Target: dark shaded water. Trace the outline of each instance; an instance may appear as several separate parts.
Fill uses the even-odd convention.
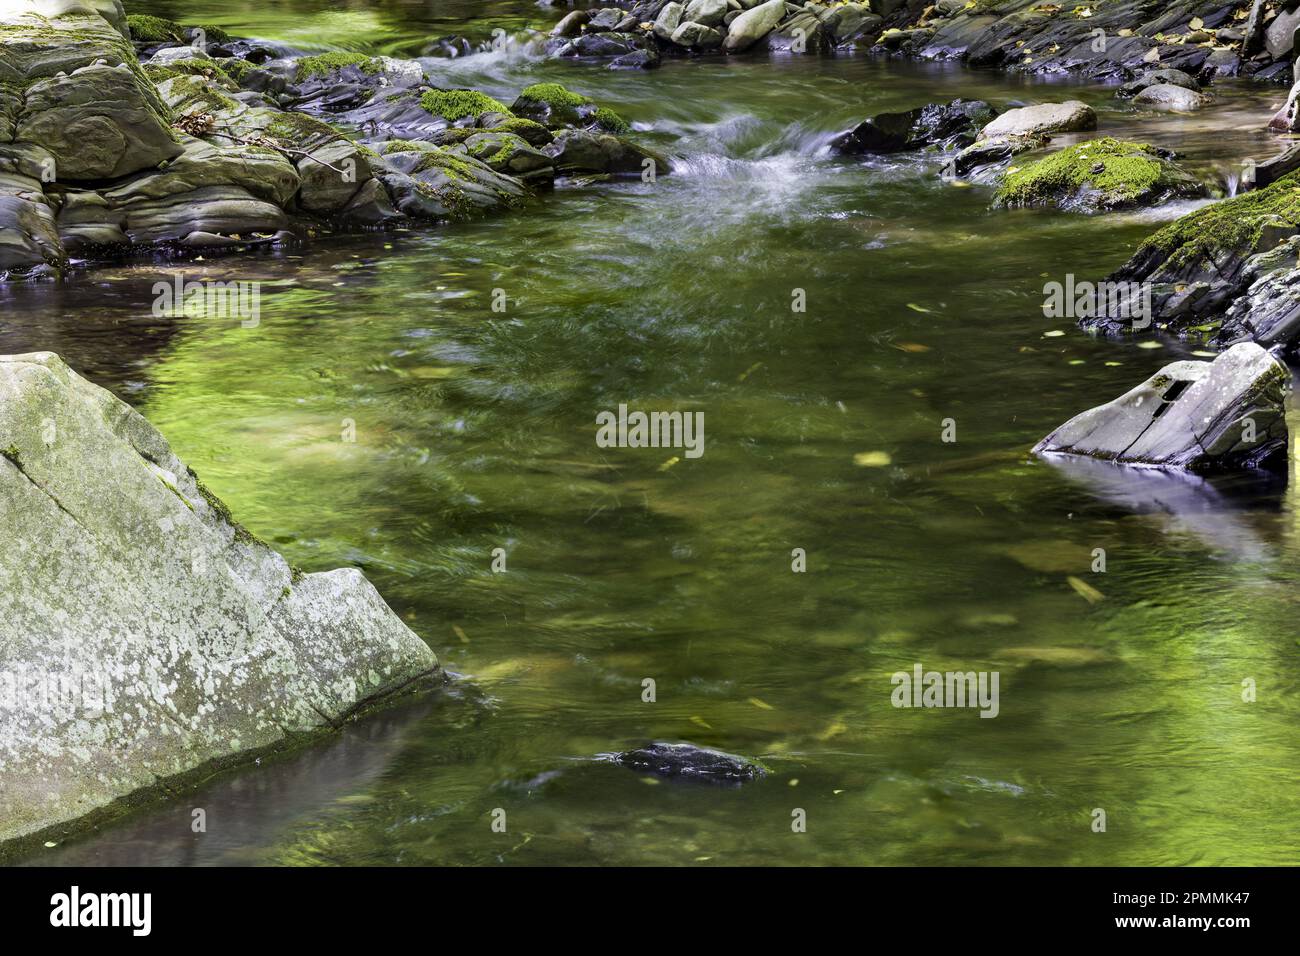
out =
[[[659,182],[560,188],[519,215],[437,230],[335,239],[286,255],[96,269],[71,283],[0,290],[0,352],[51,348],[140,408],[245,524],[308,570],[358,565],[467,686],[354,729],[335,745],[227,777],[176,804],[39,855],[34,862],[351,863],[971,863],[1040,864],[1289,863],[1297,856],[1297,513],[1291,489],[1224,488],[1096,470],[1061,471],[1026,455],[1034,440],[1073,413],[1126,390],[1187,347],[1096,341],[1040,312],[1045,281],[1104,276],[1155,226],[1141,217],[988,212],[988,190],[944,184],[933,155],[865,164],[833,162],[820,149],[827,134],[875,112],[963,95],[995,102],[1078,96],[1102,109],[1102,129],[1174,146],[1210,179],[1270,150],[1261,128],[1278,91],[1224,87],[1218,106],[1193,118],[1130,113],[1100,87],[1044,87],[993,75],[850,58],[673,62],[648,75],[545,62],[518,45],[431,68],[448,85],[481,86],[508,102],[524,84],[555,78],[616,108],[677,162]],[[517,29],[556,17],[527,3],[436,5],[421,23],[407,7],[318,7],[310,19],[250,4],[154,3],[150,10],[297,42],[410,52],[429,34]],[[773,773],[740,790],[672,786],[587,758],[654,739],[685,740],[761,757]],[[151,317],[152,283],[174,275],[262,281],[261,323]],[[706,454],[595,447],[595,414],[618,406],[704,412]],[[925,668],[1000,672],[1000,715],[891,707],[891,673]],[[209,833],[189,833],[191,806],[208,809]],[[807,550],[807,573],[791,573],[793,548]],[[507,572],[491,573],[492,549],[506,550]],[[505,289],[509,311],[491,312],[492,290]],[[1106,549],[1108,571],[1092,574],[1093,549]],[[1244,678],[1257,681],[1258,702],[1241,702]],[[807,312],[791,312],[792,289],[806,290]],[[1107,833],[1091,832],[1094,808],[1107,811]],[[790,831],[795,808],[807,811],[807,833]],[[657,703],[641,701],[643,679],[657,681]],[[491,832],[494,809],[507,811],[507,833]],[[956,443],[940,441],[943,419],[956,421]]]

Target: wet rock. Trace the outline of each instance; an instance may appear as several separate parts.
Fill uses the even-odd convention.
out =
[[[473,134],[463,142],[468,155],[484,163],[496,172],[508,174],[526,182],[549,180],[554,178],[554,167],[552,159],[541,150],[532,146],[519,135],[503,131],[490,130]]]
[[[523,89],[510,108],[514,115],[552,128],[573,127],[600,129],[606,132],[619,133],[628,131],[628,124],[614,111],[602,107],[589,97],[572,91],[557,83],[538,83]]]
[[[613,755],[614,762],[629,769],[663,777],[736,786],[753,780],[766,773],[761,765],[735,755],[685,744],[654,743],[642,748]]]
[[[1169,364],[1151,378],[1114,401],[1083,412],[1048,435],[1034,448],[1035,453],[1079,455],[1127,464],[1154,466],[1204,473],[1260,468],[1285,468],[1287,440],[1285,400],[1291,377],[1287,369],[1264,349],[1250,342],[1231,347],[1212,362],[1182,361]]]
[[[563,17],[551,31],[551,35],[557,37],[572,38],[581,34],[583,26],[587,24],[591,18],[590,12],[585,10],[575,10]]]
[[[1010,171],[1004,176],[994,199],[994,206],[1002,207],[1053,206],[1071,211],[1100,212],[1142,206],[1154,206],[1172,199],[1200,198],[1206,195],[1205,185],[1175,162],[1171,153],[1148,145],[1104,138],[1069,147],[1038,161]]]
[[[747,10],[729,24],[723,44],[723,50],[728,53],[738,53],[747,50],[770,33],[786,15],[786,6],[784,0],[769,0]]]
[[[16,277],[60,271],[66,265],[67,255],[56,228],[54,214],[38,181],[10,174],[2,174],[0,178],[0,277]]]
[[[1267,348],[1277,348],[1289,355],[1295,355],[1300,347],[1300,268],[1296,264],[1300,259],[1300,236],[1293,236],[1272,250],[1250,257],[1242,271],[1242,282],[1247,284],[1246,292],[1232,303],[1212,341],[1213,346],[1223,347],[1243,341],[1253,341]]]
[[[1006,136],[1022,136],[1093,130],[1097,128],[1097,115],[1091,107],[1079,101],[1068,101],[1064,103],[1049,103],[1008,110],[984,127],[979,136],[980,139],[991,139]]]
[[[656,153],[616,136],[582,129],[570,129],[562,132],[543,151],[553,159],[556,170],[563,173],[604,173],[618,175],[642,175],[651,169],[658,175],[667,173],[669,169],[667,161]]]
[[[833,42],[837,45],[846,46],[857,42],[870,43],[877,38],[883,25],[883,18],[871,12],[869,5],[862,3],[849,3],[830,9],[822,21],[831,34]]]
[[[981,128],[985,128],[996,114],[992,107],[983,101],[958,99],[946,104],[932,104],[905,112],[878,114],[832,140],[830,146],[833,151],[845,155],[878,154],[894,153],[930,147],[950,148],[972,144]]]
[[[777,54],[817,54],[830,52],[834,45],[832,34],[819,18],[805,9],[784,21],[768,34],[764,43],[769,52]]]
[[[385,186],[396,209],[403,214],[418,219],[437,221],[462,220],[518,206],[527,192],[519,179],[495,171],[485,163],[469,155],[464,146],[440,147],[421,142],[391,141],[381,145],[382,160],[376,164],[375,174]]]
[[[1181,112],[1190,112],[1201,108],[1212,101],[1210,97],[1194,90],[1171,84],[1163,83],[1149,86],[1144,89],[1133,98],[1133,103],[1140,106],[1164,109]]]
[[[237,523],[147,421],[117,398],[78,377],[52,352],[0,357],[0,529],[7,544],[0,557],[6,612],[0,622],[0,653],[8,673],[21,681],[16,704],[0,709],[0,758],[7,782],[0,792],[0,842],[63,824],[206,764],[235,762],[249,751],[287,746],[296,738],[329,730],[360,708],[435,672],[438,660],[354,568],[304,575]]]
[[[1283,106],[1270,120],[1268,128],[1276,132],[1285,133],[1300,131],[1300,80],[1291,89],[1287,100]]]
[[[641,48],[643,40],[638,35],[630,33],[590,33],[574,38],[559,49],[555,55],[562,57],[581,58],[599,58],[623,56]]]
[[[1122,98],[1130,98],[1135,96],[1152,86],[1164,84],[1182,87],[1189,90],[1200,91],[1201,85],[1195,78],[1181,71],[1167,69],[1148,72],[1138,79],[1129,82],[1121,86],[1116,95]]]
[[[661,55],[656,47],[643,47],[632,52],[614,58],[607,67],[612,70],[635,70],[653,69],[661,66]]]
[[[960,177],[980,178],[993,168],[1006,164],[1014,157],[1023,153],[1042,148],[1049,142],[1049,137],[1042,135],[1008,136],[980,140],[963,149],[953,160],[946,173]]]

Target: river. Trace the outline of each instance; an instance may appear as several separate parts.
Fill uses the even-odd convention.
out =
[[[1137,114],[1104,87],[851,56],[674,60],[643,74],[543,59],[524,31],[548,28],[561,15],[528,2],[385,4],[194,2],[129,4],[129,8],[300,45],[416,55],[430,36],[508,31],[506,46],[458,60],[425,60],[435,83],[482,88],[508,103],[525,84],[554,79],[617,109],[675,168],[655,182],[573,184],[533,200],[522,213],[441,228],[330,238],[285,253],[92,268],[65,282],[0,289],[0,353],[51,349],[140,409],[244,524],[306,570],[358,566],[459,680],[451,692],[391,711],[318,748],[242,770],[30,859],[32,863],[473,864],[1284,864],[1300,853],[1298,643],[1300,520],[1294,488],[1209,484],[1048,465],[1027,454],[1034,441],[1076,412],[1116,396],[1193,347],[1173,340],[1101,341],[1041,312],[1045,282],[1104,277],[1173,211],[1088,217],[1041,211],[990,212],[988,188],[945,183],[934,155],[845,162],[826,155],[827,137],[873,113],[966,96],[995,104],[1079,97],[1099,109],[1102,130],[1178,149],[1207,180],[1227,183],[1242,160],[1274,152],[1262,128],[1280,90],[1220,83],[1217,105],[1195,116]],[[684,740],[762,759],[770,774],[740,789],[671,785],[592,758],[654,740]],[[261,323],[153,317],[151,286],[176,275],[261,282]],[[705,454],[595,446],[595,414],[619,406],[704,412]],[[895,709],[890,675],[925,668],[1000,673],[1000,712]],[[208,833],[191,833],[193,807],[206,809]],[[507,311],[491,311],[494,289],[506,290]]]

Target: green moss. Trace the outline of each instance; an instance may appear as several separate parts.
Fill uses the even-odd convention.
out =
[[[491,132],[508,132],[519,136],[535,146],[539,142],[546,143],[551,141],[553,137],[549,130],[543,125],[532,120],[516,117],[492,128]]]
[[[334,140],[347,138],[327,122],[299,112],[285,112],[276,116],[266,129],[266,133],[273,138],[290,143],[301,148],[307,145],[318,145]]]
[[[1009,170],[1003,179],[995,197],[995,205],[1005,207],[1066,204],[1083,189],[1092,189],[1104,194],[1098,204],[1102,208],[1116,208],[1136,203],[1165,187],[1177,192],[1192,193],[1194,185],[1179,168],[1161,157],[1152,146],[1105,138],[1072,146],[1022,168]]]
[[[19,454],[19,450],[16,445],[11,444],[7,447],[0,450],[0,455],[16,465],[20,465]]]
[[[391,141],[384,146],[385,154],[421,151],[431,148],[426,144],[414,141]]]
[[[595,111],[594,118],[597,124],[603,129],[611,133],[622,134],[630,132],[630,126],[618,113],[611,109],[604,107],[600,107]]]
[[[194,478],[197,490],[212,510],[226,523],[232,527],[236,541],[247,544],[258,544],[270,548],[268,544],[250,532],[234,519],[227,506],[198,479],[191,469],[190,473]]]
[[[379,61],[372,57],[362,54],[337,51],[322,54],[304,58],[298,61],[295,75],[296,81],[302,82],[313,77],[321,77],[349,66],[356,66],[366,73],[371,74],[378,72],[380,68]]]
[[[567,108],[575,108],[593,102],[590,98],[573,92],[558,83],[539,83],[528,86],[521,92],[520,96],[546,103],[552,107]]]
[[[239,109],[240,104],[229,96],[214,87],[202,76],[178,73],[165,81],[171,84],[168,92],[175,114],[181,115],[203,112],[212,114]]]
[[[1221,251],[1251,249],[1257,243],[1265,226],[1280,219],[1283,224],[1300,231],[1300,172],[1287,175],[1264,189],[1252,191],[1198,210],[1173,222],[1147,239],[1139,249],[1135,257],[1153,253],[1163,254],[1169,266],[1176,267],[1200,259],[1215,258]]]
[[[207,41],[221,44],[226,44],[231,42],[233,38],[225,31],[221,28],[217,26],[209,24],[201,24],[198,28],[204,31],[204,34]]]
[[[173,21],[149,15],[130,15],[126,17],[129,30],[133,39],[143,42],[152,43],[171,41],[179,42],[183,39],[184,31],[180,25]]]
[[[437,148],[430,148],[414,168],[413,173],[419,173],[435,168],[441,169],[448,177],[455,179],[474,179],[473,167],[465,161]]]
[[[246,60],[235,58],[227,58],[219,61],[220,68],[235,82],[242,85],[251,71],[258,69],[255,65]]]
[[[420,106],[432,115],[440,116],[449,122],[489,112],[498,112],[510,115],[510,110],[498,101],[477,90],[431,90],[421,95]]]
[[[211,61],[192,59],[170,61],[165,65],[147,63],[143,65],[144,73],[156,84],[177,76],[185,75],[215,78],[230,86],[238,86],[222,67]]]

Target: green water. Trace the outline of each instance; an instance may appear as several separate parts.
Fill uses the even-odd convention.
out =
[[[36,857],[35,862],[350,864],[1286,864],[1300,851],[1297,589],[1300,521],[1293,492],[1061,470],[1027,455],[1032,442],[1077,411],[1119,394],[1189,347],[1096,341],[1040,312],[1044,281],[1104,276],[1156,227],[1149,219],[987,211],[989,191],[944,184],[933,156],[844,164],[823,155],[825,136],[877,111],[955,97],[1087,99],[1102,111],[1102,128],[1180,149],[1206,178],[1270,147],[1260,128],[1278,91],[1226,86],[1215,109],[1194,118],[1134,115],[1101,87],[1033,86],[1005,77],[855,58],[673,62],[643,75],[544,61],[519,47],[434,67],[447,85],[479,86],[508,101],[526,83],[555,78],[616,108],[677,163],[660,181],[563,187],[515,215],[455,227],[326,240],[292,254],[94,269],[70,284],[4,289],[0,352],[51,348],[141,409],[245,524],[307,570],[357,565],[460,679],[450,693],[382,715],[330,746],[222,778],[198,792]],[[294,42],[411,52],[427,35],[546,25],[557,17],[528,3],[363,6],[152,3],[149,10]],[[763,759],[770,775],[739,790],[671,786],[589,758],[654,740],[686,740]],[[261,323],[151,317],[152,283],[174,275],[261,281]],[[704,412],[705,454],[596,447],[595,414],[618,406]],[[893,708],[891,673],[924,668],[1000,672],[1000,714]],[[208,808],[209,833],[189,833],[192,806]],[[807,572],[791,572],[793,548],[806,549]],[[508,312],[491,312],[492,290],[505,289]],[[793,810],[807,811],[807,833],[791,832]],[[1093,549],[1106,549],[1107,572],[1092,573]],[[792,289],[806,290],[807,312],[792,312]],[[1092,832],[1094,808],[1107,811],[1107,832]],[[1241,701],[1244,678],[1257,682],[1257,702]],[[657,682],[657,702],[642,702],[643,679]],[[492,832],[494,809],[506,810],[507,833]],[[506,550],[506,572],[491,571],[494,548]],[[941,441],[943,420],[955,420],[956,442]]]

